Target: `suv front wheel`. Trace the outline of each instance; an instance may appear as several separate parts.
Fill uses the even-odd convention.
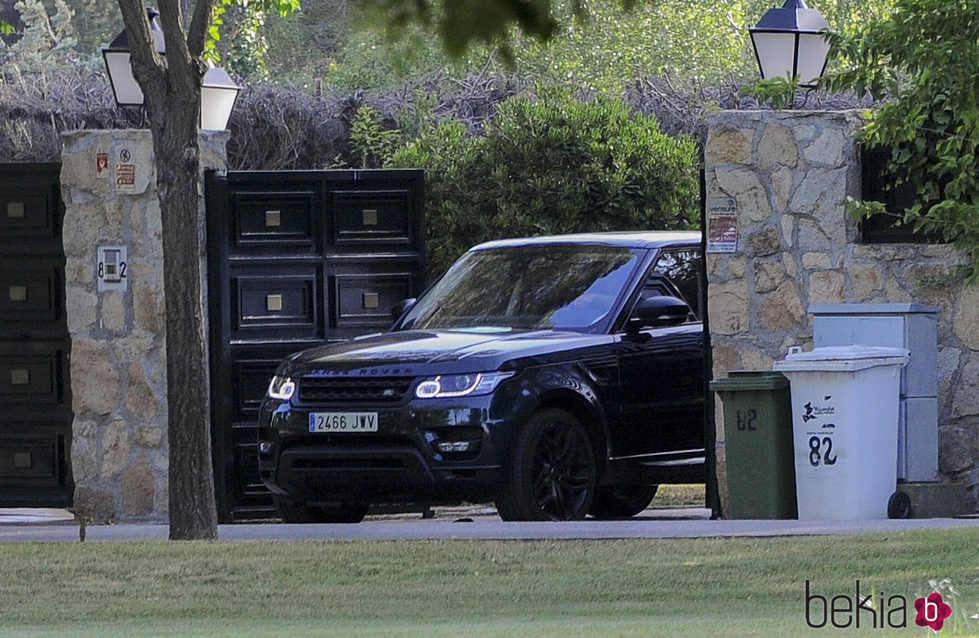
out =
[[[533,415],[521,432],[516,445],[502,492],[496,502],[498,513],[504,521],[529,520],[581,520],[589,511],[594,495],[597,476],[597,466],[589,437],[584,428],[574,416],[561,409],[545,409]]]

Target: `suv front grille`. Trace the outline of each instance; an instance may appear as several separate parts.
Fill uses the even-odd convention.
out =
[[[326,377],[303,377],[299,379],[298,394],[300,402],[323,403],[356,403],[367,402],[396,403],[402,400],[412,385],[414,377],[372,377],[368,378]]]

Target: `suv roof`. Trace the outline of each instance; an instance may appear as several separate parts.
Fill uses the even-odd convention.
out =
[[[699,244],[702,236],[699,231],[621,231],[617,232],[601,232],[505,239],[486,242],[473,247],[472,250],[530,245],[553,244],[599,244],[621,246],[633,248],[657,248],[673,245]]]

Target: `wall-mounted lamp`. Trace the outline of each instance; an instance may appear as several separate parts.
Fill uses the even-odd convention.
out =
[[[784,77],[790,79],[797,78],[799,85],[806,88],[814,88],[825,69],[829,46],[822,32],[828,28],[828,24],[818,11],[808,8],[803,0],[786,0],[781,8],[773,8],[766,12],[759,22],[749,30],[762,78]]]
[[[226,128],[238,96],[240,89],[223,69],[208,63],[208,69],[202,80],[200,126],[201,130],[222,130]],[[132,72],[130,48],[127,33],[124,29],[107,47],[102,49],[105,64],[116,103],[121,106],[141,106],[145,103],[143,93]],[[158,21],[159,12],[153,8],[147,8],[147,15],[150,25],[150,30],[158,53],[165,56],[165,46],[163,33]]]

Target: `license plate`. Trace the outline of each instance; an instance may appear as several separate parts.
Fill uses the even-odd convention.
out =
[[[327,432],[378,432],[378,414],[374,412],[315,412],[309,414],[309,431],[314,433]]]

